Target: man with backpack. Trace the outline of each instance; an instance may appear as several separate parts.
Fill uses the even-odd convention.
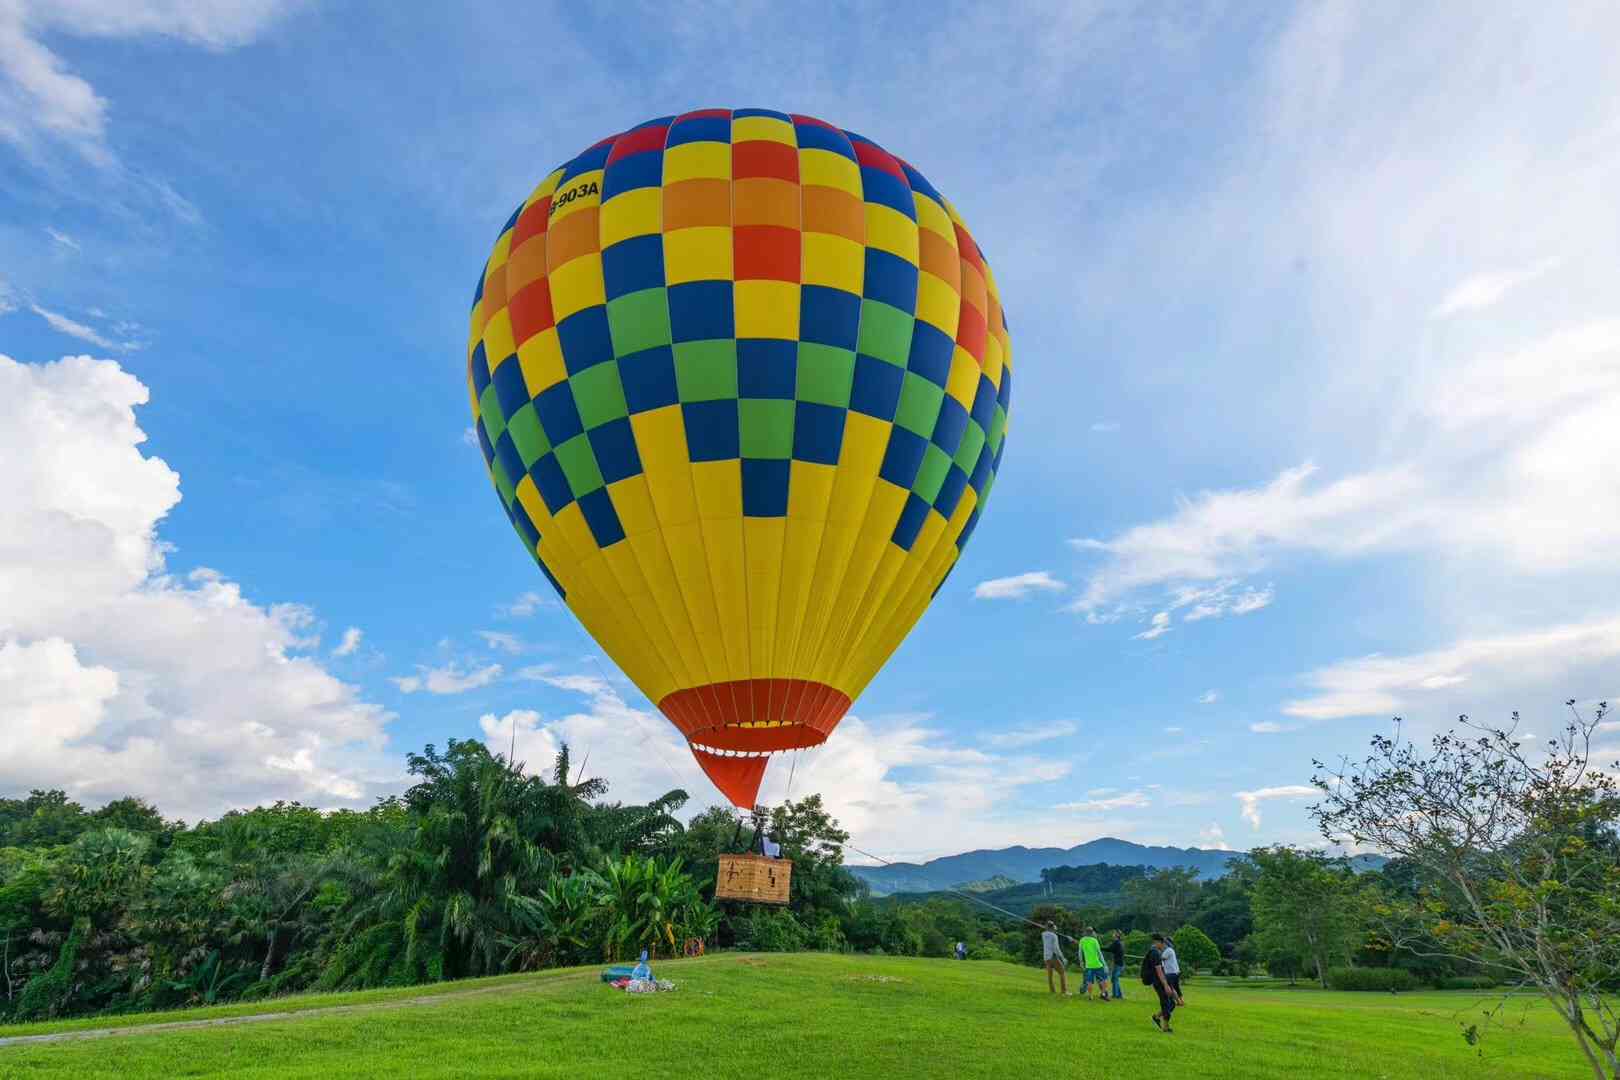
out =
[[[1171,1018],[1176,1002],[1171,986],[1164,973],[1163,950],[1168,946],[1164,934],[1156,933],[1152,935],[1151,945],[1144,957],[1141,969],[1141,980],[1144,985],[1152,986],[1157,992],[1160,1008],[1151,1018],[1155,1026],[1164,1033],[1172,1033]]]

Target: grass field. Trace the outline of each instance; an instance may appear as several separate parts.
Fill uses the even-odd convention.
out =
[[[246,1078],[569,1077],[630,1073],[719,1080],[1049,1076],[1093,1078],[1152,1075],[1192,1078],[1338,1077],[1436,1080],[1589,1077],[1551,1011],[1528,1000],[1511,1006],[1480,1048],[1467,1046],[1459,1032],[1485,1005],[1481,995],[1457,992],[1389,996],[1192,983],[1174,1036],[1153,1029],[1147,988],[1128,985],[1126,1002],[1104,1004],[1048,996],[1041,972],[1002,964],[877,957],[719,955],[658,965],[658,974],[679,984],[675,994],[628,996],[599,984],[594,969],[361,994],[288,999],[260,1005],[0,1029],[0,1038],[119,1026],[122,1036],[0,1046],[0,1077],[165,1078],[227,1075]],[[273,1012],[290,1015],[250,1023],[240,1018]],[[201,1020],[213,1025],[175,1029],[161,1025]]]

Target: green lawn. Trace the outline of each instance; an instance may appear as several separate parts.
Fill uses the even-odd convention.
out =
[[[599,984],[592,971],[521,976],[429,988],[286,1000],[262,1005],[88,1022],[90,1026],[135,1025],[267,1012],[358,1005],[353,1011],[119,1037],[0,1047],[0,1077],[124,1078],[214,1076],[334,1079],[383,1077],[569,1077],[625,1074],[741,1080],[1040,1076],[1096,1078],[1153,1075],[1187,1078],[1339,1077],[1503,1080],[1590,1075],[1551,1011],[1527,1000],[1514,1004],[1480,1049],[1467,1046],[1459,1032],[1482,1008],[1482,995],[1454,992],[1394,996],[1192,984],[1174,1036],[1154,1031],[1146,987],[1128,986],[1126,1002],[1104,1004],[1048,996],[1041,972],[994,963],[818,955],[723,956],[658,964],[659,974],[678,983],[675,994],[632,997]],[[26,1035],[70,1026],[0,1029],[0,1035]]]

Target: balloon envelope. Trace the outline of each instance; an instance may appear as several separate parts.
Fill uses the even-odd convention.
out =
[[[820,744],[921,615],[977,524],[1003,453],[1011,384],[1008,330],[990,267],[951,204],[913,167],[867,139],[806,116],[746,109],[701,111],[651,121],[596,144],[547,175],[504,225],[476,288],[468,349],[468,382],[477,437],[505,512],[543,573],[595,640],[684,735],[705,772],[737,806],[752,806],[770,754]]]

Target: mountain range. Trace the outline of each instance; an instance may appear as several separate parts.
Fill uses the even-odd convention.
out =
[[[1202,880],[1224,876],[1227,862],[1246,853],[1232,850],[1146,846],[1108,836],[1069,848],[1016,846],[993,850],[981,850],[941,857],[922,863],[895,863],[879,866],[849,866],[850,870],[866,882],[875,896],[906,892],[930,892],[960,888],[965,883],[976,883],[999,878],[1021,883],[1040,881],[1041,870],[1061,866],[1078,866],[1106,863],[1118,866],[1143,866],[1153,869],[1188,866],[1197,870]],[[1351,860],[1357,870],[1378,869],[1386,860],[1379,856],[1363,855]]]

